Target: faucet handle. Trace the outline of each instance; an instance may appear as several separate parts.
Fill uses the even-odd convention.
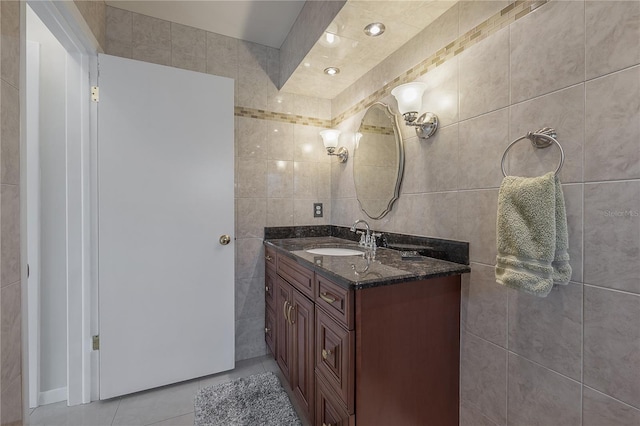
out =
[[[365,231],[356,231],[356,234],[362,235],[361,236],[359,243],[360,245],[364,245],[366,241]]]

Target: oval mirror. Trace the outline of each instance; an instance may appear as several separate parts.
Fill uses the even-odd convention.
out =
[[[391,209],[393,204],[398,197],[404,166],[404,153],[403,142],[399,131],[397,119],[386,104],[377,102],[368,109],[363,118],[356,136],[356,141],[353,158],[354,178],[356,194],[361,208],[371,219],[379,219],[385,216]]]

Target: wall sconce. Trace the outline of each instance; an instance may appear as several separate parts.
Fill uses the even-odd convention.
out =
[[[348,157],[348,150],[344,147],[339,147],[336,154],[335,150],[338,144],[341,131],[334,129],[328,129],[319,132],[320,136],[321,136],[328,155],[333,155],[338,156],[340,162],[346,162]]]
[[[438,127],[438,119],[436,115],[430,112],[427,112],[418,117],[419,112],[422,107],[422,100],[423,94],[427,87],[426,83],[416,82],[396,86],[390,93],[397,99],[399,112],[402,114],[406,125],[415,127],[417,136],[422,139],[427,139],[435,133]]]

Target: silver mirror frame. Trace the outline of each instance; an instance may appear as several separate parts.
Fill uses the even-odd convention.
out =
[[[391,121],[394,129],[394,133],[396,144],[397,164],[398,173],[396,179],[396,184],[394,189],[394,193],[385,210],[377,216],[373,216],[365,210],[358,195],[357,187],[355,187],[355,164],[358,148],[354,148],[354,185],[357,199],[361,210],[370,218],[376,220],[380,219],[387,215],[392,209],[393,205],[400,195],[400,191],[404,170],[404,143],[400,131],[399,123],[397,115],[393,113],[389,106],[381,102],[376,102],[368,107],[360,123],[359,130],[369,110],[375,106],[381,107],[387,116]]]

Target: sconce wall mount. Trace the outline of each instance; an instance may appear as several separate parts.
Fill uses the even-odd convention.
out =
[[[425,83],[418,82],[399,85],[390,92],[396,99],[398,104],[398,108],[404,119],[407,126],[415,127],[417,136],[421,139],[427,139],[435,134],[438,128],[439,123],[438,118],[434,113],[427,112],[419,116],[418,114],[422,107],[422,96],[427,87]]]
[[[320,132],[319,133],[322,138],[325,147],[328,155],[333,156],[338,156],[339,162],[343,163],[347,161],[348,157],[348,152],[347,148],[343,147],[337,148],[341,131],[334,129],[328,129]]]

